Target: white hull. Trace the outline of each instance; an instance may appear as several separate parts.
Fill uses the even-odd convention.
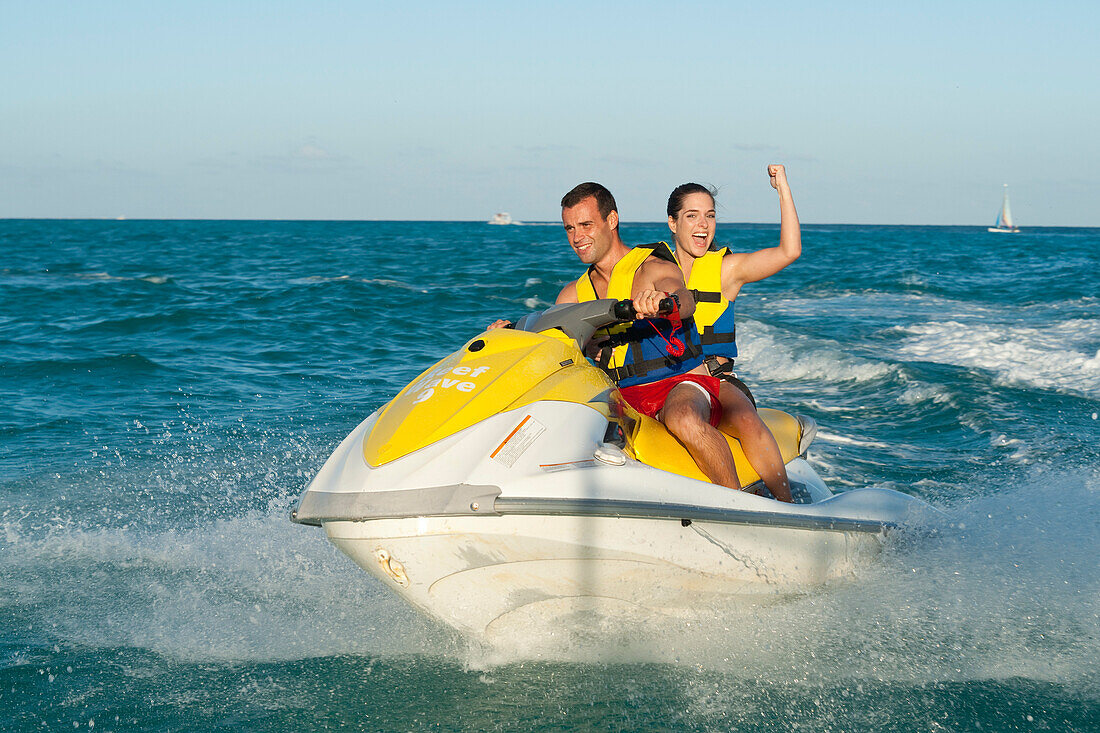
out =
[[[990,227],[986,230],[989,232],[996,233],[1019,233],[1020,229],[1016,228]]]
[[[700,522],[584,516],[501,516],[485,517],[417,518],[325,523],[325,531],[336,546],[419,609],[471,636],[487,638],[525,628],[545,628],[579,611],[607,618],[691,617],[704,610],[746,601],[758,602],[853,573],[859,559],[879,550],[881,536],[864,532],[823,531]]]

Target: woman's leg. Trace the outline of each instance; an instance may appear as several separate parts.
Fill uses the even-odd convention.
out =
[[[741,488],[732,454],[725,438],[718,430],[709,424],[710,398],[692,384],[679,384],[671,390],[659,414],[659,418],[673,435],[682,442],[699,467],[713,483],[735,489]]]
[[[789,481],[778,445],[747,396],[731,384],[723,381],[719,393],[719,399],[723,408],[723,414],[719,429],[739,440],[749,463],[761,477],[765,485],[777,500],[788,502],[792,501]]]

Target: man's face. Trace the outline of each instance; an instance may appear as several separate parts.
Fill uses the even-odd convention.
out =
[[[602,259],[611,248],[614,238],[614,229],[618,222],[617,212],[611,211],[606,220],[601,217],[595,197],[587,197],[573,207],[562,208],[562,221],[570,244],[582,262],[586,264],[592,264]]]

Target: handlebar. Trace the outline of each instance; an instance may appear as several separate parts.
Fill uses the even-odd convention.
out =
[[[631,300],[600,299],[581,303],[566,303],[555,305],[544,311],[537,311],[524,316],[513,325],[516,330],[532,333],[539,333],[553,329],[558,329],[576,341],[578,345],[582,348],[590,341],[595,331],[611,324],[638,320],[637,312]],[[676,302],[672,297],[662,299],[659,304],[660,315],[670,314],[676,310]]]
[[[632,300],[626,299],[616,303],[614,307],[614,317],[620,321],[630,321],[637,320],[637,314]],[[659,315],[666,315],[671,314],[676,308],[676,304],[673,298],[665,297],[659,303]]]

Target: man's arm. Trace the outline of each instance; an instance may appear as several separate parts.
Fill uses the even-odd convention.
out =
[[[776,189],[780,197],[781,213],[781,225],[780,242],[778,246],[749,253],[735,253],[724,257],[722,283],[724,292],[735,294],[742,284],[761,280],[778,272],[798,259],[801,254],[801,243],[800,226],[791,191],[787,181],[784,165],[775,164],[767,166],[772,187]]]
[[[691,317],[695,309],[695,302],[690,292],[686,287],[680,268],[675,264],[651,257],[644,262],[635,278],[632,295],[636,312],[639,317],[646,318],[658,315],[659,302],[668,294],[675,295],[679,303],[680,317],[685,318]]]

